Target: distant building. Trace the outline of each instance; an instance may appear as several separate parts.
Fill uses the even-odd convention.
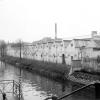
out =
[[[69,44],[66,49],[66,63],[69,65],[71,65],[72,60],[83,60],[81,59],[85,56],[84,53],[84,49],[90,41],[91,40],[83,39],[73,39]]]
[[[80,64],[83,64],[84,61],[84,67],[85,65],[86,67],[85,63],[88,58],[88,63],[86,63],[88,66],[90,63],[90,59],[97,59],[100,54],[100,35],[98,35],[96,31],[92,31],[91,38],[75,39],[71,40],[63,39],[53,39],[49,37],[44,38],[38,41],[34,41],[33,43],[24,43],[21,50],[22,54],[22,58],[32,59],[46,62],[59,63],[65,64],[68,65],[73,65],[77,67],[78,65],[80,68]],[[10,43],[7,47],[7,55],[18,57],[20,57],[20,51],[19,47],[17,47],[11,44]],[[90,64],[93,65],[93,63]]]
[[[92,58],[98,58],[96,57],[100,56],[100,40],[91,40],[85,49],[86,55],[87,57]]]

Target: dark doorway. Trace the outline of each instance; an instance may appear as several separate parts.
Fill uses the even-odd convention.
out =
[[[65,64],[65,56],[66,55],[62,54],[62,64]]]
[[[73,56],[71,56],[71,62],[73,60]]]

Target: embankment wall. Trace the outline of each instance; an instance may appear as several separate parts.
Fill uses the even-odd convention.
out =
[[[34,72],[50,78],[57,80],[66,80],[65,74],[66,75],[68,75],[69,71],[69,69],[70,67],[64,64],[57,64],[48,62],[38,61],[37,60],[23,59],[25,58],[21,59],[17,57],[9,56],[3,56],[5,57],[1,57],[0,60],[2,61],[18,67],[21,68]]]

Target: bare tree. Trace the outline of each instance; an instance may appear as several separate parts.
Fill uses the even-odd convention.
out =
[[[4,40],[0,40],[0,51],[1,57],[2,57],[6,55],[6,49],[7,45],[5,41]]]

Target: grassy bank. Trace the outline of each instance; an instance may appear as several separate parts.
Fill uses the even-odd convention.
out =
[[[50,78],[57,80],[66,80],[65,75],[66,74],[68,74],[69,70],[69,66],[61,64],[57,64],[48,62],[39,61],[35,60],[23,59],[20,60],[19,58],[10,56],[7,56],[0,58],[1,61],[8,63],[15,66],[23,68],[27,70],[32,71],[34,72]]]

